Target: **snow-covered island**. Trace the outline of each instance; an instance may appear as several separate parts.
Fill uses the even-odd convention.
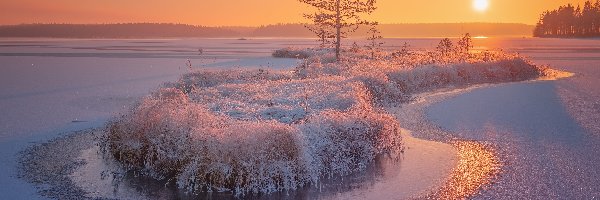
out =
[[[141,100],[131,110],[108,123],[100,144],[106,159],[114,159],[127,171],[131,171],[160,180],[169,180],[183,190],[201,192],[211,191],[222,192],[229,191],[236,195],[294,190],[306,186],[314,186],[322,180],[363,170],[378,156],[386,156],[398,160],[403,151],[403,136],[400,132],[402,126],[390,110],[413,100],[414,95],[446,88],[463,88],[478,84],[511,82],[561,76],[565,73],[532,63],[519,55],[500,51],[473,52],[462,48],[439,48],[434,51],[414,51],[407,49],[396,51],[373,51],[355,47],[342,50],[341,60],[336,62],[334,53],[331,49],[313,48],[288,48],[275,51],[273,56],[302,58],[303,62],[292,71],[259,69],[199,70],[185,75],[177,82],[169,83]]]
[[[188,2],[179,4],[104,2],[102,11],[89,2],[53,2],[52,6],[37,2],[15,1],[0,27],[0,135],[0,193],[6,199],[438,199],[600,199],[600,132],[600,40],[588,37],[600,35],[600,1],[586,1],[581,7],[570,4],[542,13],[535,27],[527,16],[515,16],[512,8],[525,7],[536,12],[548,9],[548,3],[518,1],[498,6],[487,0],[471,0],[473,12],[468,12],[468,2],[445,1],[430,5],[397,1],[357,0],[296,0],[266,2],[238,1]],[[488,23],[484,15],[514,20],[510,23]]]

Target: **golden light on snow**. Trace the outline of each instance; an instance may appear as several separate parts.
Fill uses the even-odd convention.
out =
[[[500,172],[500,167],[501,165],[494,150],[478,142],[470,141],[460,141],[452,143],[458,150],[459,162],[452,172],[448,181],[437,194],[436,194],[431,198],[442,199],[464,199],[474,194],[483,186],[490,183],[493,178]]]
[[[487,10],[489,6],[489,0],[473,0],[473,7],[476,11],[483,12]]]
[[[575,75],[575,73],[564,71],[553,69],[552,69],[547,66],[541,66],[545,68],[542,75],[538,80],[557,80],[571,77]]]

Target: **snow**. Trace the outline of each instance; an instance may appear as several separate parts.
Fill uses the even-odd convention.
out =
[[[16,178],[17,155],[20,151],[34,143],[46,141],[74,131],[100,127],[113,116],[165,82],[174,81],[189,70],[185,65],[186,60],[190,59],[194,68],[206,68],[235,67],[234,61],[243,67],[247,61],[251,65],[284,68],[294,64],[295,59],[268,59],[273,50],[290,44],[297,45],[313,44],[312,40],[255,40],[241,41],[225,39],[157,40],[82,40],[60,39],[24,39],[2,38],[0,43],[0,170],[7,175],[0,178],[0,192],[5,198],[18,199],[29,199],[44,198],[37,195],[37,189],[21,179]],[[197,55],[197,48],[205,48],[203,56]]]
[[[300,61],[297,59],[283,58],[263,57],[249,58],[226,60],[205,64],[197,66],[203,68],[210,68],[217,69],[228,68],[259,69],[287,69],[294,68]]]
[[[496,181],[493,187],[476,197],[480,198],[519,197],[533,198],[543,196],[550,196],[558,198],[579,199],[594,198],[600,188],[595,184],[600,177],[600,172],[598,168],[599,142],[595,132],[587,131],[574,118],[566,109],[559,96],[556,86],[565,84],[558,82],[539,81],[531,83],[517,83],[487,87],[475,90],[433,105],[427,112],[428,118],[445,129],[451,131],[453,136],[466,139],[490,143],[496,146],[504,162],[509,164],[502,170],[506,172]],[[565,181],[571,184],[564,186]]]
[[[410,199],[425,196],[440,188],[458,161],[456,149],[450,145],[445,143],[418,139],[410,136],[411,131],[403,129],[402,132],[407,134],[403,139],[406,149],[402,155],[402,159],[399,164],[388,160],[378,160],[380,167],[376,181],[362,183],[353,190],[328,194],[325,199]]]
[[[13,174],[15,166],[15,154],[33,142],[45,141],[63,134],[78,130],[101,126],[114,115],[164,82],[177,80],[180,75],[188,72],[185,66],[185,60],[190,59],[195,68],[217,68],[216,63],[222,62],[227,67],[245,66],[244,62],[252,62],[256,68],[266,68],[277,61],[271,62],[269,58],[273,50],[290,46],[311,46],[317,43],[309,39],[259,39],[254,39],[245,41],[215,40],[76,40],[44,39],[33,41],[29,39],[3,39],[0,55],[0,111],[0,144],[2,155],[2,172]],[[534,59],[563,59],[562,65],[567,65],[574,59],[591,59],[598,57],[589,52],[578,56],[570,52],[581,53],[578,49],[593,48],[598,45],[596,41],[578,40],[502,38],[486,40],[476,40],[476,49],[494,49],[500,47],[513,51],[530,52]],[[25,199],[42,198],[35,195],[35,188],[21,180],[9,175],[0,179],[2,187],[0,192],[8,198]],[[415,51],[434,48],[439,39],[387,39],[385,48],[396,48],[405,41],[409,40]],[[198,48],[203,48],[205,53],[200,58],[196,53]],[[88,121],[81,123],[71,123],[75,120]],[[587,123],[592,130],[596,124]],[[574,108],[568,111],[583,113]],[[582,121],[592,118],[580,117]],[[568,101],[578,103],[580,99]],[[582,109],[588,112],[594,109]],[[259,63],[263,59],[268,62]],[[595,84],[585,84],[591,87]],[[329,63],[326,59],[323,64]],[[299,109],[292,113],[298,113]]]
[[[551,40],[554,42],[527,49],[526,54],[532,55],[535,62],[548,64],[557,69],[575,73],[573,77],[551,81],[538,81],[519,83],[512,83],[479,88],[435,104],[428,109],[428,118],[442,128],[451,132],[453,137],[474,139],[495,145],[499,151],[503,163],[507,163],[500,178],[490,187],[473,198],[480,199],[511,198],[535,198],[544,197],[560,199],[584,199],[597,198],[600,189],[596,183],[600,178],[599,162],[600,148],[598,121],[600,110],[599,94],[600,74],[598,58],[600,51],[596,48],[599,40],[575,40]]]
[[[282,57],[299,57],[290,53],[306,55],[304,61],[292,71],[260,69],[201,70],[184,75],[179,81],[167,84],[143,99],[128,112],[108,123],[108,135],[102,143],[106,152],[124,165],[126,169],[141,172],[158,180],[174,179],[179,187],[191,191],[231,191],[239,195],[295,190],[306,185],[316,185],[320,179],[343,175],[363,170],[379,155],[384,154],[394,157],[403,149],[398,121],[384,109],[381,105],[396,105],[409,99],[412,94],[449,87],[528,80],[547,75],[548,68],[534,65],[518,55],[499,52],[468,52],[443,53],[432,51],[402,52],[383,51],[377,53],[377,59],[369,59],[369,52],[358,49],[345,49],[341,62],[329,62],[332,53],[331,49],[295,49],[287,48],[273,54]]]
[[[347,174],[364,168],[378,154],[397,151],[401,148],[397,122],[391,116],[373,111],[365,99],[355,99],[356,104],[342,110],[308,108],[316,114],[301,117],[302,122],[283,123],[285,116],[278,121],[253,117],[246,119],[237,116],[231,117],[220,113],[231,113],[224,109],[209,110],[204,102],[196,102],[177,88],[165,88],[142,100],[140,104],[131,112],[109,125],[109,132],[105,144],[112,155],[130,169],[145,171],[150,175],[158,179],[164,179],[169,174],[178,173],[176,178],[178,186],[192,190],[215,190],[220,191],[235,190],[237,194],[252,193],[268,193],[277,191],[295,189],[309,183],[316,183],[320,177],[328,177]],[[216,102],[229,104],[228,99],[220,99]],[[359,86],[354,86],[354,90],[361,90]],[[320,98],[316,95],[308,98]],[[250,100],[250,104],[254,102],[259,100]]]
[[[344,76],[365,83],[377,103],[394,103],[405,100],[411,94],[447,87],[463,87],[476,84],[521,81],[548,75],[552,76],[559,74],[546,66],[539,66],[516,54],[500,52],[484,52],[460,53],[443,56],[437,51],[413,51],[401,54],[393,51],[380,51],[376,60],[367,59],[370,52],[347,50],[347,57],[343,59],[341,63],[324,63],[320,53],[311,53],[314,49],[304,49],[311,54],[317,55],[316,58],[309,59],[295,70],[298,75],[305,78],[311,78],[323,76]],[[332,52],[322,55],[327,58],[331,56]]]

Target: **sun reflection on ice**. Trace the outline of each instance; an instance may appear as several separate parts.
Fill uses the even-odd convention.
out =
[[[456,141],[452,143],[457,149],[459,158],[457,166],[453,170],[449,179],[441,189],[431,197],[437,199],[462,199],[467,198],[473,195],[483,187],[491,182],[491,180],[499,174],[501,165],[499,160],[496,155],[495,151],[487,145],[474,141]]]

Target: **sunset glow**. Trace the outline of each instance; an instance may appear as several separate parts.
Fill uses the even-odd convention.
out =
[[[476,11],[483,12],[487,10],[489,6],[489,0],[473,0],[473,7]]]
[[[156,0],[141,1],[88,1],[66,0],[47,1],[33,0],[22,0],[18,1],[0,1],[0,24],[43,23],[112,23],[135,22],[161,22],[213,26],[258,26],[267,24],[307,22],[302,17],[301,13],[312,9],[295,0],[275,0],[247,1],[232,0],[212,1],[183,0],[176,3]],[[583,5],[584,0],[558,0],[554,1],[540,0],[523,1],[513,0],[506,0],[489,2],[489,0],[470,0],[432,0],[425,4],[420,3],[391,0],[377,0],[378,10],[371,15],[381,23],[433,23],[462,22],[497,22],[535,24],[539,16],[543,11],[556,8],[567,3]],[[485,15],[479,14],[485,10]]]
[[[0,177],[0,193],[4,199],[375,199],[594,199],[599,197],[600,185],[600,117],[600,0],[438,0],[416,1],[382,0],[31,0],[0,0],[0,155],[3,164],[0,173],[13,175]]]

